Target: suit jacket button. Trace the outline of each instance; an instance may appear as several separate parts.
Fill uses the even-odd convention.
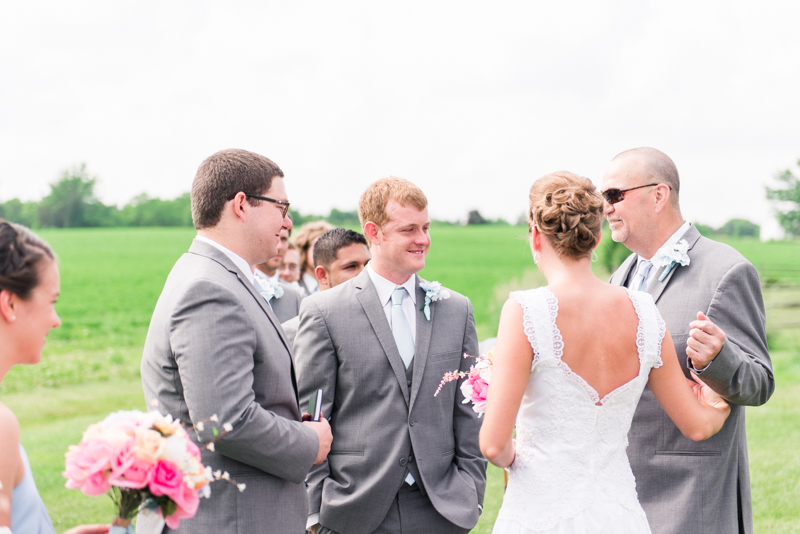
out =
[[[410,426],[414,426],[416,422],[417,421],[412,420],[411,422],[410,420]]]
[[[411,463],[413,463],[414,459],[414,456],[412,455],[411,454],[408,458],[408,462]]]
[[[412,381],[411,380],[407,380],[407,385],[410,386],[412,385]]]
[[[399,462],[401,466],[405,466],[407,463],[407,461],[405,457],[403,458],[401,458]]]

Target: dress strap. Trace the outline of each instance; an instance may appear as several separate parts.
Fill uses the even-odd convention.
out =
[[[558,310],[557,299],[550,291],[543,287],[529,290],[511,292],[510,296],[516,300],[523,309],[523,330],[531,345],[534,353],[531,369],[541,360],[548,360],[560,357],[563,350],[563,340],[555,327]]]
[[[651,295],[645,292],[628,289],[629,297],[639,318],[639,322],[636,339],[640,363],[640,372],[648,372],[652,368],[657,368],[662,365],[661,352],[662,342],[666,332],[665,323],[659,312]]]

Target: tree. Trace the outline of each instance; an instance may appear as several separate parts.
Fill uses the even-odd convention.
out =
[[[473,210],[468,213],[467,225],[487,224],[488,221],[485,220],[477,210]]]
[[[787,236],[800,237],[800,179],[792,173],[789,168],[781,173],[777,174],[774,178],[785,185],[785,187],[779,188],[774,188],[766,187],[767,198],[776,202],[776,210],[779,223],[785,231]],[[800,159],[796,164],[800,167]]]
[[[23,202],[16,198],[0,204],[0,218],[32,228],[39,227],[38,212],[38,203],[34,202]]]
[[[716,234],[729,236],[737,238],[748,237],[758,238],[760,235],[760,226],[750,221],[743,219],[731,219],[718,229],[716,230]]]
[[[60,180],[50,185],[51,191],[41,202],[39,206],[39,221],[42,226],[51,226],[64,228],[73,227],[98,226],[113,226],[116,222],[116,207],[103,205],[94,194],[95,178],[89,177],[84,163],[79,167],[75,167],[70,171],[64,171]]]

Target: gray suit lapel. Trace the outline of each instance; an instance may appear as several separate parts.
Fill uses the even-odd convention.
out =
[[[668,266],[662,266],[656,273],[655,277],[646,291],[652,296],[656,304],[659,298],[674,275],[676,271],[682,267],[680,264],[676,264],[662,282],[659,279],[663,272]],[[679,240],[685,239],[689,245],[689,253],[701,236],[701,235],[694,225],[690,225],[689,229],[683,235]]]
[[[422,309],[424,304],[425,292],[419,285],[423,280],[417,275],[415,275],[416,285],[416,334],[415,353],[413,363],[413,377],[411,393],[411,404],[412,408],[418,392],[420,388],[427,360],[430,345],[432,326],[435,316],[435,305],[430,305],[430,321],[426,318]]]
[[[623,263],[612,276],[609,282],[613,285],[622,286],[629,277],[632,269],[636,266],[638,256],[635,254],[631,254]]]
[[[409,394],[407,383],[405,366],[400,355],[392,332],[374,286],[365,269],[356,279],[355,285],[357,297],[378,339],[399,383],[404,398],[408,407],[409,401]]]
[[[295,375],[294,364],[291,357],[291,350],[287,339],[278,319],[267,302],[245,276],[223,252],[212,246],[201,241],[194,240],[189,250],[189,253],[200,255],[216,261],[237,277],[242,284],[250,293],[265,313],[272,324],[275,328],[287,351],[292,367],[292,380],[295,391],[297,397],[297,387]]]

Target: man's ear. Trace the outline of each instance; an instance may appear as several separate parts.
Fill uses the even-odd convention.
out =
[[[315,266],[315,275],[319,284],[321,289],[328,289],[329,287],[328,273],[322,265]]]
[[[660,212],[663,208],[669,204],[671,195],[672,192],[667,184],[659,184],[655,190],[655,204],[656,212]]]
[[[379,239],[381,232],[380,227],[375,223],[371,221],[367,221],[364,225],[364,234],[367,239],[370,243],[376,243]]]
[[[247,196],[242,192],[240,192],[232,199],[230,208],[233,213],[234,217],[243,221],[246,212],[245,207],[249,208],[250,207],[247,201]]]

